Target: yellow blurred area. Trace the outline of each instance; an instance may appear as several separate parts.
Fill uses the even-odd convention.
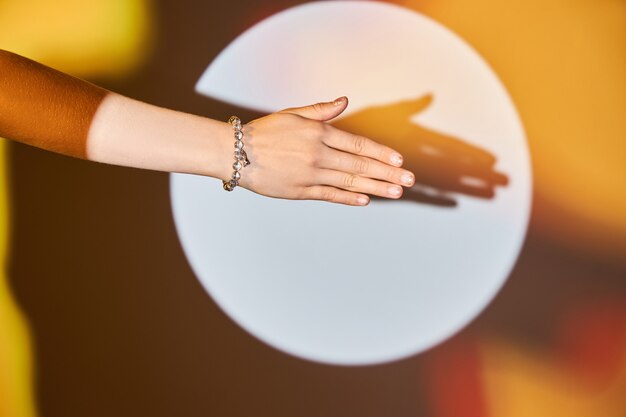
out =
[[[138,68],[150,53],[152,34],[150,4],[145,0],[103,0],[89,1],[65,0],[52,2],[40,0],[2,0],[0,4],[0,48],[20,54],[76,76],[87,77],[121,77]],[[31,339],[26,322],[11,294],[6,275],[7,242],[9,232],[6,169],[6,140],[0,140],[0,257],[2,269],[0,274],[0,416],[29,417],[36,415],[33,387],[33,360]]]
[[[525,417],[531,416],[606,417],[624,417],[624,398],[626,398],[626,362],[624,359],[615,370],[614,376],[608,385],[599,389],[590,387],[583,378],[579,378],[560,365],[559,358],[550,357],[513,345],[492,341],[481,346],[482,375],[490,416]]]
[[[623,256],[623,246],[626,241],[626,42],[626,2],[622,0],[518,0],[502,2],[490,0],[410,0],[397,2],[428,15],[447,26],[474,46],[496,71],[511,94],[525,125],[532,155],[537,199],[532,223],[539,232],[562,243],[596,255],[617,258]]]
[[[34,405],[31,392],[31,377],[32,371],[30,343],[28,329],[20,311],[12,298],[6,277],[6,267],[9,224],[5,155],[7,143],[3,139],[0,143],[0,260],[2,267],[0,274],[0,416],[10,416],[23,417],[35,415]]]
[[[34,0],[5,0],[0,2],[0,47],[39,61],[62,71],[84,77],[109,77],[122,76],[136,68],[146,59],[151,49],[152,18],[148,0],[103,0],[91,1],[69,0],[56,1]]]

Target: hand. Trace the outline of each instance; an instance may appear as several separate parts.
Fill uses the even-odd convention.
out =
[[[286,109],[255,120],[243,126],[245,150],[251,163],[242,169],[241,186],[259,194],[272,197],[290,199],[314,199],[350,205],[365,205],[369,203],[368,194],[395,199],[399,199],[403,192],[401,185],[410,186],[414,184],[414,175],[402,167],[402,156],[395,150],[362,136],[349,133],[336,128],[327,123],[345,110],[348,104],[347,98],[343,97],[332,102],[318,103],[310,106]]]

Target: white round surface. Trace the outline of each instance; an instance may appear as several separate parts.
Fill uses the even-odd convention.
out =
[[[372,201],[368,207],[354,207],[317,201],[291,201],[264,197],[239,187],[227,194],[218,179],[182,174],[171,175],[171,194],[175,222],[186,256],[200,281],[217,304],[241,327],[271,346],[301,358],[332,364],[352,365],[388,362],[423,351],[453,335],[479,314],[501,288],[517,258],[524,239],[530,210],[531,178],[529,157],[523,127],[510,99],[494,72],[469,45],[442,25],[409,9],[378,2],[329,1],[309,3],[280,12],[239,35],[209,66],[196,86],[200,93],[241,106],[269,112],[331,99],[344,93],[351,99],[346,115],[365,107],[434,94],[434,103],[414,120],[488,150],[497,157],[497,169],[507,174],[510,183],[489,200],[455,194],[456,208],[444,208],[407,201]]]

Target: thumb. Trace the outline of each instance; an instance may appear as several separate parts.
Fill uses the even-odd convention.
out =
[[[300,116],[319,121],[329,121],[341,114],[346,109],[348,102],[348,98],[344,96],[330,102],[320,102],[307,106],[302,107],[285,109],[283,112],[295,114]]]

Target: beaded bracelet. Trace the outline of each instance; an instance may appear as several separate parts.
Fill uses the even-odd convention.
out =
[[[243,139],[244,135],[242,129],[242,125],[240,119],[236,116],[231,116],[227,122],[232,125],[234,130],[234,136],[235,140],[234,145],[235,148],[234,153],[234,159],[235,161],[232,166],[234,170],[230,180],[223,180],[223,188],[227,191],[232,191],[239,183],[241,176],[240,170],[244,167],[250,164],[250,162],[244,149]]]

